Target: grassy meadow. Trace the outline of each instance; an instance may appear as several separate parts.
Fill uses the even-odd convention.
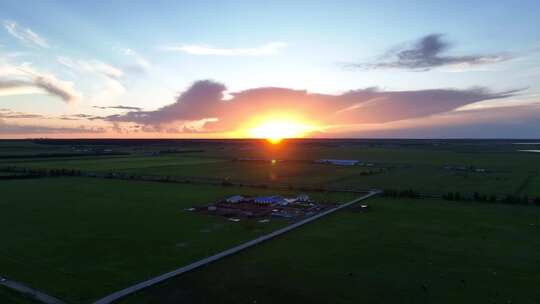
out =
[[[318,145],[294,144],[282,147],[274,147],[266,145],[215,144],[215,146],[194,146],[201,148],[201,153],[175,155],[145,156],[140,149],[128,156],[105,156],[89,157],[25,159],[0,159],[0,166],[11,165],[30,168],[47,169],[72,169],[85,171],[118,172],[142,175],[168,176],[178,178],[218,181],[227,180],[238,183],[252,183],[273,185],[316,186],[349,189],[367,189],[371,188],[392,189],[412,189],[418,192],[434,194],[443,194],[448,192],[479,193],[486,195],[527,195],[531,197],[540,196],[540,153],[530,153],[520,152],[510,143],[496,145],[488,142],[483,144],[448,144],[442,146],[433,144],[406,146],[382,145],[382,146],[350,144]],[[309,162],[321,158],[356,159],[373,166],[342,167],[330,165],[316,164]],[[243,157],[270,159],[303,160],[299,161],[279,162],[273,164],[269,161],[233,161]],[[117,151],[130,151],[123,147]],[[456,170],[463,166],[467,170]]]
[[[37,179],[0,181],[0,192],[3,198],[0,202],[0,237],[3,243],[0,249],[0,268],[4,276],[27,284],[73,303],[85,303],[119,289],[210,255],[285,225],[285,221],[274,220],[269,223],[261,223],[251,220],[234,223],[222,217],[213,217],[185,211],[185,208],[208,203],[237,193],[256,195],[276,193],[273,191],[243,188],[172,184],[79,178],[41,178]],[[329,201],[344,201],[350,199],[352,195],[319,193],[311,195],[317,199]]]
[[[24,295],[22,295],[3,286],[0,286],[0,297],[1,303],[12,304],[36,304],[41,303],[35,301]]]
[[[257,247],[127,298],[124,303],[177,303],[184,298],[194,303],[359,303],[538,303],[540,232],[540,207],[436,200],[395,199],[386,197],[368,201],[374,210],[366,214],[345,210]],[[299,194],[295,192],[246,187],[152,182],[84,177],[29,177],[17,179],[6,169],[0,172],[0,275],[19,281],[71,303],[88,303],[109,293],[223,250],[288,224],[277,219],[265,224],[250,219],[234,223],[223,218],[188,212],[183,209],[215,201],[230,195]],[[284,185],[354,189],[412,189],[418,192],[440,194],[451,192],[540,197],[540,153],[523,153],[510,141],[469,141],[367,140],[291,141],[275,146],[259,141],[116,141],[106,140],[84,141],[22,141],[0,141],[0,169],[11,166],[30,169],[71,169],[85,172],[122,173],[218,182],[227,180],[239,184]],[[358,194],[315,192],[309,194],[317,201],[346,202]],[[356,159],[370,166],[345,167],[312,163],[321,158]],[[0,303],[30,303],[28,299],[0,287]],[[238,157],[264,159],[268,161],[237,161]],[[98,151],[93,155],[79,155],[77,151]],[[101,151],[112,151],[118,155],[105,155]],[[272,164],[271,159],[289,160]]]
[[[531,304],[540,302],[540,291],[537,287],[540,282],[540,237],[540,208],[533,207],[444,202],[437,200],[422,200],[377,198],[369,201],[373,209],[368,214],[345,210],[304,227],[280,238],[146,290],[123,300],[122,304],[171,303],[276,303],[526,303]]]

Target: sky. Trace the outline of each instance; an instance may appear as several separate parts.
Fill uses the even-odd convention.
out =
[[[362,138],[371,137],[406,138],[540,138],[540,4],[537,0],[523,1],[359,1],[18,1],[4,0],[0,4],[0,138],[197,138],[286,137]]]

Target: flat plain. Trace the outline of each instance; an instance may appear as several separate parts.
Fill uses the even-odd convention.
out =
[[[534,287],[540,283],[538,230],[540,226],[540,210],[537,205],[540,194],[540,153],[519,152],[512,141],[462,140],[297,140],[273,146],[261,141],[227,140],[214,141],[136,140],[0,141],[0,236],[3,242],[0,248],[0,275],[21,282],[72,303],[88,303],[109,293],[213,254],[288,224],[286,220],[271,220],[268,224],[249,219],[234,223],[225,218],[190,212],[184,209],[210,203],[232,195],[295,195],[307,191],[314,200],[336,203],[348,201],[360,195],[355,192],[373,188],[415,192],[416,199],[390,196],[368,201],[373,210],[366,213],[346,210],[306,226],[297,231],[139,293],[126,299],[126,303],[176,303],[182,299],[197,303],[264,303],[283,302],[384,303],[391,302],[414,303],[474,303],[490,301],[497,303],[538,303],[540,298]],[[26,303],[30,300],[0,287],[0,303]],[[354,167],[315,163],[320,159],[352,159],[361,162]],[[441,199],[449,192],[460,194],[460,200],[450,201]],[[510,196],[520,198],[519,205],[505,198]],[[477,197],[494,197],[489,202]]]
[[[274,191],[244,188],[120,181],[75,177],[66,177],[0,181],[0,190],[4,198],[0,203],[0,234],[4,244],[0,250],[0,267],[3,275],[75,303],[84,303],[129,285],[200,259],[285,225],[285,221],[274,220],[268,223],[260,223],[255,220],[248,220],[237,223],[230,222],[226,218],[201,215],[183,209],[213,202],[219,199],[238,193],[256,195],[275,193]],[[311,195],[321,200],[342,201],[351,195],[320,193]]]
[[[354,211],[354,208],[330,216],[275,240],[141,292],[121,302],[125,304],[160,303],[166,304],[184,301],[191,303],[495,303],[539,303],[540,291],[536,286],[540,280],[540,240],[537,236],[540,229],[540,208],[534,207],[442,202],[438,200],[391,199],[380,198],[369,201],[373,211],[365,213]]]

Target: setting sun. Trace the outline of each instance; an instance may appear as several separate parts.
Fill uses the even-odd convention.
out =
[[[308,132],[313,131],[313,127],[307,124],[298,121],[280,120],[269,120],[256,125],[248,131],[248,135],[255,138],[262,138],[267,139],[270,143],[277,144],[285,138],[295,138],[304,137]]]

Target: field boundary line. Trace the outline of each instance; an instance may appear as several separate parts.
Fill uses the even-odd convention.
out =
[[[44,293],[40,291],[25,285],[22,283],[11,280],[5,278],[1,278],[0,285],[4,286],[10,289],[31,297],[33,299],[46,304],[66,304],[65,302],[59,299]]]
[[[150,279],[136,284],[108,295],[94,302],[93,304],[108,304],[118,300],[138,291],[160,283],[164,281],[208,264],[234,254],[268,240],[291,231],[299,227],[325,216],[345,208],[376,195],[380,194],[381,190],[373,190],[367,194],[346,203],[320,213],[287,226],[265,235],[256,238],[208,257]]]

